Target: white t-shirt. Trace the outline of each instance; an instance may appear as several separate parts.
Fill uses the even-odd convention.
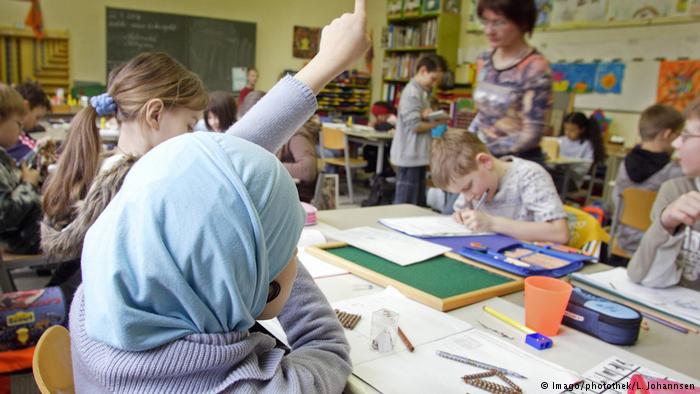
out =
[[[505,217],[516,221],[546,222],[566,218],[566,214],[551,177],[547,171],[537,163],[514,157],[505,157],[500,160],[513,162],[505,175],[500,180],[498,190],[492,201],[487,201],[481,206],[480,210],[491,215]],[[454,205],[455,211],[473,207],[471,202],[466,202],[464,196],[460,195]]]

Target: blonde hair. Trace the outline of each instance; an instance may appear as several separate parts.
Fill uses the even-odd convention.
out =
[[[25,114],[24,100],[20,93],[11,87],[7,85],[0,83],[0,121],[3,121],[7,118],[13,115],[19,115],[21,116]]]
[[[683,115],[672,106],[659,104],[654,104],[643,111],[640,118],[638,127],[641,139],[645,141],[653,140],[662,132],[668,129],[676,132],[682,129],[685,121]]]
[[[473,171],[477,168],[476,157],[479,153],[489,153],[486,147],[475,134],[462,129],[449,129],[439,138],[434,138],[432,142],[430,166],[431,176],[433,182],[438,188],[446,189],[450,182],[461,176],[465,175]]]
[[[430,174],[434,185],[442,189],[446,189],[450,182],[475,170],[477,166],[476,161],[476,156],[480,153],[490,153],[482,141],[474,134],[462,129],[447,129],[441,138],[434,138],[432,148],[430,155]]]
[[[698,96],[687,105],[684,111],[684,115],[686,119],[700,119],[700,96]]]
[[[201,79],[165,53],[142,53],[112,71],[109,76],[107,91],[116,104],[116,118],[120,123],[133,120],[145,120],[146,104],[150,99],[161,99],[167,109],[182,107],[194,110],[204,110],[208,102],[208,97]],[[57,163],[59,170],[48,179],[43,198],[44,213],[56,221],[69,220],[72,216],[75,203],[84,198],[99,170],[101,147],[96,111],[91,105],[77,113],[70,124],[70,132],[63,147],[63,151]]]

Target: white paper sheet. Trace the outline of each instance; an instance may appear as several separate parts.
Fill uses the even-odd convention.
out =
[[[474,232],[463,225],[454,221],[450,215],[434,215],[430,216],[422,216],[398,218],[389,218],[379,219],[379,223],[397,231],[416,237],[435,237],[458,236],[483,235],[491,234],[493,233],[480,233]]]
[[[443,254],[450,251],[450,248],[445,247],[392,231],[373,228],[371,227],[359,227],[338,232],[333,234],[334,238],[395,263],[404,266],[420,262]]]
[[[584,283],[589,283],[597,287],[619,294],[623,297],[657,309],[673,316],[677,316],[700,325],[700,292],[679,286],[675,286],[662,289],[644,287],[630,281],[625,268],[616,268],[611,270],[590,274],[574,274],[573,277]]]
[[[297,256],[299,261],[303,264],[311,276],[315,279],[332,276],[347,274],[349,271],[321,260],[306,252],[305,248],[299,248]]]
[[[326,239],[322,233],[318,230],[310,228],[303,228],[300,238],[297,244],[298,248],[326,243]]]
[[[407,352],[406,348],[402,342],[398,341],[393,352],[389,353],[378,353],[370,349],[370,337],[372,313],[383,308],[399,313],[398,324],[415,347],[461,332],[468,330],[472,328],[470,324],[444,313],[433,309],[407,298],[397,290],[390,287],[376,294],[344,300],[332,303],[333,308],[362,316],[357,326],[352,330],[344,330],[351,346],[351,358],[354,365],[393,354]]]
[[[416,347],[414,354],[404,351],[379,359],[359,364],[355,363],[354,374],[383,393],[484,393],[484,391],[467,384],[461,379],[464,375],[483,372],[485,370],[436,356],[436,352],[440,350],[459,355],[514,371],[529,378],[523,379],[507,376],[526,393],[557,393],[563,390],[543,390],[541,384],[555,382],[571,384],[580,380],[576,373],[549,362],[476,329],[472,329],[446,338]],[[485,379],[495,383],[506,384],[496,378]]]

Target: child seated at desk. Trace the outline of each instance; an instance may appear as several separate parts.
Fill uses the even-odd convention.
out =
[[[673,142],[673,146],[677,151],[681,168],[685,177],[671,179],[662,184],[653,206],[651,216],[652,224],[643,236],[639,246],[629,263],[627,273],[632,281],[648,287],[665,287],[677,285],[700,290],[700,133],[700,97],[689,104],[685,111],[685,128]]]
[[[641,143],[628,153],[618,172],[613,191],[613,200],[616,211],[622,209],[621,202],[622,192],[629,188],[637,188],[658,191],[662,184],[669,179],[681,177],[683,173],[680,165],[671,159],[674,148],[672,144],[682,130],[685,122],[683,115],[671,106],[656,104],[644,110],[640,117],[638,127]],[[631,256],[638,247],[644,232],[631,227],[619,224],[614,235],[616,245]],[[628,259],[621,257],[614,256],[618,264],[626,265]]]
[[[315,114],[300,127],[281,149],[277,152],[277,156],[293,178],[298,179],[297,188],[300,200],[304,202],[310,203],[314,196],[317,174],[316,149],[316,145],[321,127],[320,119]]]
[[[304,224],[305,213],[299,204],[293,180],[275,157],[257,145],[228,134],[198,133],[177,136],[155,147],[135,165],[126,178],[121,189],[86,234],[82,258],[83,283],[76,293],[69,317],[74,378],[77,392],[165,392],[169,393],[232,392],[340,393],[352,369],[347,340],[335,313],[307,271],[297,262],[295,249]],[[292,351],[277,346],[274,338],[255,326],[256,321],[279,317]]]
[[[8,155],[7,150],[18,142],[18,138],[21,132],[22,118],[26,111],[22,96],[9,86],[0,83],[0,243],[4,245],[9,252],[22,254],[37,253],[39,249],[39,222],[42,216],[41,203],[41,197],[38,191],[39,173],[24,166],[18,169],[14,160]]]
[[[209,94],[209,103],[207,108],[204,112],[204,117],[203,117],[207,130],[217,132],[223,132],[227,130],[235,123],[237,110],[235,98],[231,92],[223,91],[214,91]]]
[[[593,163],[604,163],[606,154],[601,131],[597,122],[594,118],[588,118],[585,114],[578,112],[574,112],[566,115],[563,122],[563,127],[564,135],[559,136],[560,156],[568,158],[580,159],[585,160],[581,163],[572,164],[570,169],[573,174],[573,188],[579,189],[583,181],[583,177],[589,172]],[[563,175],[563,174],[556,173],[555,179]],[[568,190],[572,188],[571,185],[564,185]]]
[[[494,158],[483,143],[475,134],[459,129],[447,129],[442,136],[433,139],[430,164],[433,184],[452,193],[461,193],[454,205],[455,209],[454,219],[476,232],[497,232],[525,241],[547,241],[565,244],[568,239],[567,217],[550,176],[545,169],[536,163],[515,157]]]
[[[51,104],[46,94],[39,84],[34,82],[26,82],[13,87],[24,98],[25,113],[22,119],[22,131],[17,143],[7,150],[7,153],[18,163],[30,158],[37,148],[37,141],[27,133],[35,131],[44,131],[43,127],[38,123],[51,109]]]

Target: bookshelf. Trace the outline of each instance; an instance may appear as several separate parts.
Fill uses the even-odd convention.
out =
[[[48,95],[54,95],[57,89],[62,88],[67,93],[70,83],[69,35],[67,31],[46,31],[43,39],[38,39],[30,29],[20,29],[8,27],[0,27],[0,82],[7,84],[16,84],[31,80],[39,82]]]
[[[388,0],[387,26],[382,33],[382,42],[385,53],[382,74],[382,89],[381,100],[387,101],[393,105],[398,106],[401,90],[414,74],[416,64],[421,55],[428,53],[435,53],[444,57],[450,69],[454,69],[457,64],[457,56],[460,28],[459,2],[447,0]]]
[[[352,116],[355,123],[366,124],[369,120],[369,116],[371,96],[371,78],[369,74],[357,71],[346,71],[340,75],[325,87],[317,96],[318,108],[317,113],[321,116],[329,116],[343,121]]]

